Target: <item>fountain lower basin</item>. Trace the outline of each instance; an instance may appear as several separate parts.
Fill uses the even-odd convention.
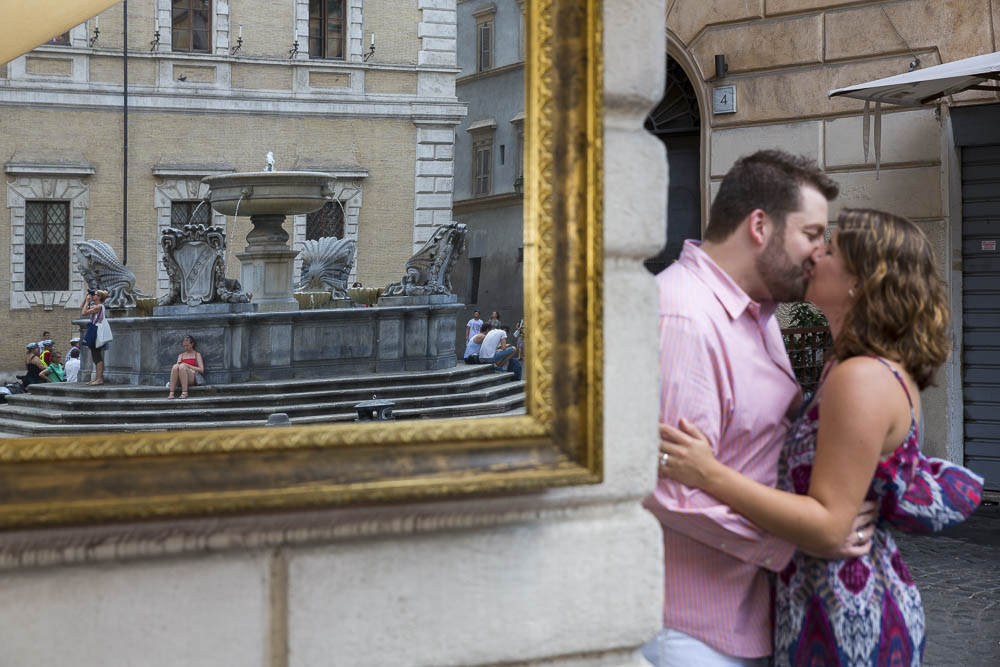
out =
[[[367,373],[430,370],[455,367],[456,314],[462,303],[442,304],[367,308],[363,307],[272,312],[215,313],[207,312],[173,316],[111,317],[114,338],[104,356],[106,382],[118,384],[163,385],[169,380],[170,369],[183,349],[182,337],[193,335],[206,364],[205,380],[210,384],[279,379],[347,376]],[[94,368],[90,353],[82,354],[81,379],[89,379]],[[82,333],[86,330],[87,320],[76,320]]]

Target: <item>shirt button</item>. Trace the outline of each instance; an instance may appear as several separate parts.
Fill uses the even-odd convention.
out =
[[[728,545],[727,544],[726,542],[721,542],[720,545],[720,549],[726,549]]]
[[[766,565],[770,565],[771,563],[771,558],[767,558],[764,560],[764,564]]]

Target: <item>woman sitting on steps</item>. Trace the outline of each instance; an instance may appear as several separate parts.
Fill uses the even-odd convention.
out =
[[[203,375],[205,368],[202,356],[196,349],[196,341],[192,336],[188,335],[183,338],[184,351],[178,357],[171,370],[168,399],[175,399],[174,392],[179,381],[181,388],[180,400],[188,398],[188,385],[204,384]]]

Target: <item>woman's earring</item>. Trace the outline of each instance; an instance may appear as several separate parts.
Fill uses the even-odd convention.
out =
[[[849,288],[848,293],[849,298],[855,298],[855,291],[853,288]]]

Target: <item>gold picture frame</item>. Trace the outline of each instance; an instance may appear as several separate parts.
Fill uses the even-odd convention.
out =
[[[524,266],[528,359],[525,365],[527,415],[474,419],[171,432],[0,440],[0,529],[259,511],[288,510],[530,490],[563,485],[596,483],[602,480],[602,127],[601,2],[597,0],[532,0],[527,3],[526,124]]]

